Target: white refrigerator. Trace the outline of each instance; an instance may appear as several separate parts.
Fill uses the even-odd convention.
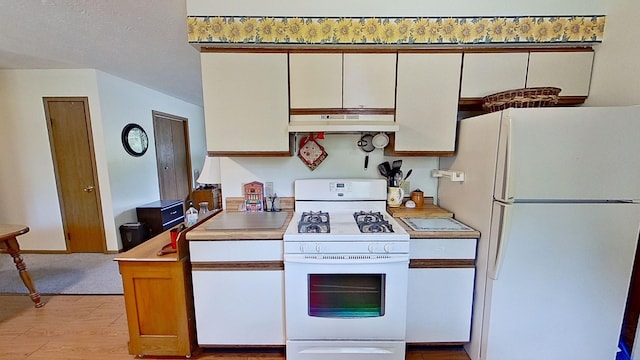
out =
[[[439,179],[438,205],[455,213],[456,218],[480,231],[471,336],[466,348],[472,360],[614,360],[619,337],[640,225],[640,106],[627,107],[598,107],[511,109],[460,120],[456,156],[440,159],[440,169],[464,173],[464,181],[453,181],[445,177]]]

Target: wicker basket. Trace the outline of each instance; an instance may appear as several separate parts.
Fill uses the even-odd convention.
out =
[[[527,108],[553,106],[557,104],[558,100],[558,95],[562,89],[554,87],[534,87],[532,88],[524,88],[505,91],[483,97],[483,109],[489,112],[497,111],[509,108]]]

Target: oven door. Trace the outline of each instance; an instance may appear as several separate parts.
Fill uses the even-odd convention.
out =
[[[406,329],[406,306],[408,267],[408,255],[388,255],[381,259],[370,259],[368,255],[353,256],[349,259],[344,259],[340,256],[327,256],[323,259],[308,259],[303,255],[285,255],[285,292],[287,340],[404,340]]]

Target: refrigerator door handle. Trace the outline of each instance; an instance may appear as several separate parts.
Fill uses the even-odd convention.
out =
[[[504,252],[507,245],[508,237],[507,235],[510,231],[512,203],[496,202],[494,204],[496,205],[500,212],[498,219],[497,227],[496,231],[498,232],[496,237],[497,241],[495,245],[495,250],[490,253],[494,257],[489,261],[493,261],[489,265],[489,277],[494,280],[498,280],[504,256]]]
[[[511,124],[510,119],[506,119],[500,131],[507,134],[501,134],[501,137],[504,136],[504,161],[502,175],[502,187],[499,199],[496,195],[496,200],[501,202],[508,203],[513,201],[514,197],[510,195],[510,185],[511,167],[512,141],[512,128]]]

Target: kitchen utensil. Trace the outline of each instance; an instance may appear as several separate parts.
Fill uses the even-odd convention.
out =
[[[392,169],[394,169],[399,170],[401,168],[402,164],[402,160],[394,160],[392,164]]]
[[[404,187],[404,185],[407,179],[411,174],[412,173],[412,169],[410,169],[401,181],[399,186],[402,187]]]
[[[378,169],[380,174],[381,175],[386,178],[390,177],[386,167],[382,163],[378,165]]]
[[[375,148],[382,149],[386,147],[388,145],[389,141],[389,137],[384,132],[380,132],[374,136],[372,142]]]
[[[360,139],[357,143],[357,144],[360,148],[362,150],[366,153],[364,164],[365,171],[368,167],[369,156],[368,154],[375,149],[375,147],[373,143],[373,135],[369,134],[364,134]]]
[[[394,186],[400,186],[400,184],[403,178],[403,174],[402,170],[399,170],[399,169],[394,172],[393,183]]]

